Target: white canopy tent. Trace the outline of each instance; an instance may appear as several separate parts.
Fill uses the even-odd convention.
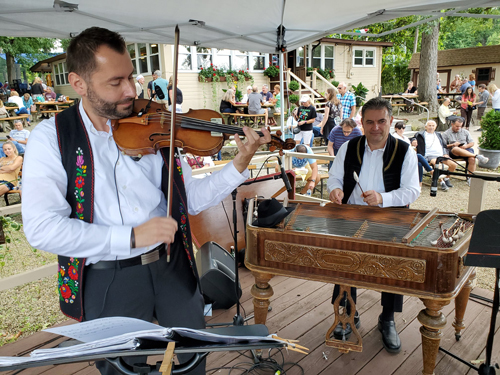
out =
[[[88,27],[97,26],[119,32],[129,42],[159,42],[173,44],[175,26],[179,25],[181,33],[180,43],[185,45],[273,53],[292,50],[315,41],[324,36],[400,17],[418,14],[432,17],[420,23],[441,17],[453,15],[457,12],[474,7],[487,7],[500,6],[500,1],[484,0],[413,0],[410,4],[396,0],[356,0],[352,2],[327,0],[316,0],[309,2],[301,0],[254,0],[250,1],[234,0],[203,1],[197,0],[144,0],[139,2],[134,0],[81,0],[78,4],[57,0],[0,0],[0,36],[11,36],[67,38],[74,36]],[[280,70],[284,66],[281,55]]]

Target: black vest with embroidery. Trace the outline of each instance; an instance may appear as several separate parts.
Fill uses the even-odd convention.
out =
[[[403,142],[389,134],[383,155],[383,177],[385,192],[389,192],[400,188],[401,172],[405,156],[409,146],[406,142]],[[342,201],[346,205],[355,187],[356,183],[352,172],[355,171],[359,177],[365,150],[366,136],[359,136],[349,141],[344,163],[344,182],[343,187],[344,197]]]
[[[74,105],[56,116],[55,121],[62,163],[67,175],[67,190],[66,199],[72,210],[69,218],[82,220],[89,223],[93,223],[94,207],[94,165],[92,149],[88,135],[78,109],[79,105]],[[86,258],[81,258],[58,256],[59,270],[58,275],[60,304],[61,310],[65,315],[79,321],[83,321],[83,274]],[[172,217],[178,222],[179,228],[174,242],[171,246],[171,252],[185,251],[195,278],[200,286],[197,270],[194,264],[194,259],[187,207],[187,202],[180,159],[177,153],[175,157],[174,186]],[[168,185],[168,164],[169,156],[168,149],[162,149],[161,152],[164,163],[162,170],[162,190],[167,197]],[[74,253],[78,253],[77,248]]]

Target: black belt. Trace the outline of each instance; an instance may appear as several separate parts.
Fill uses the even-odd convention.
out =
[[[138,256],[131,258],[113,261],[100,261],[96,263],[88,265],[89,269],[101,270],[104,269],[112,269],[116,267],[124,268],[127,267],[139,265],[145,265],[153,263],[157,261],[166,253],[166,249],[165,244],[161,244],[152,250],[148,252]]]

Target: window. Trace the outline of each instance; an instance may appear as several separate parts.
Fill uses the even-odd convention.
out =
[[[326,45],[322,47],[324,47],[324,65],[323,65],[325,70],[333,70],[334,68],[334,46],[330,46]]]
[[[353,65],[356,67],[374,67],[375,65],[375,49],[373,48],[354,48]]]
[[[311,52],[312,60],[312,68],[321,68],[322,66],[321,62],[322,58],[321,54],[322,50],[322,46],[318,46],[314,49],[312,49],[312,54]]]
[[[313,49],[312,45],[307,46],[307,54],[306,61],[307,67],[320,68],[326,70],[334,70],[334,45],[320,45]],[[311,56],[311,63],[310,61],[309,56]]]
[[[66,62],[62,62],[64,63],[59,63],[54,65],[55,75],[56,85],[60,86],[61,85],[65,85],[69,84],[68,77]]]
[[[304,66],[304,49],[303,47],[299,47],[297,50],[296,63],[296,67],[300,67]]]
[[[127,49],[130,55],[134,69],[133,74],[152,74],[156,70],[160,70],[160,63],[159,44],[155,43],[151,44],[143,43],[137,43],[133,44],[128,44]]]
[[[179,69],[182,71],[199,71],[202,66],[205,69],[213,65],[226,70],[240,70],[261,71],[265,70],[266,62],[268,59],[267,55],[256,52],[250,52],[238,50],[219,49],[213,48],[186,46],[179,46]]]

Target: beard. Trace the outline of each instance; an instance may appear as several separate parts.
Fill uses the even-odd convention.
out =
[[[115,102],[109,102],[98,96],[96,92],[92,89],[92,85],[89,83],[87,91],[87,98],[93,109],[94,109],[95,113],[102,117],[113,120],[114,119],[121,119],[127,117],[132,113],[133,109],[133,98],[125,99]],[[124,108],[120,110],[117,106],[121,104],[129,104],[129,106]]]

